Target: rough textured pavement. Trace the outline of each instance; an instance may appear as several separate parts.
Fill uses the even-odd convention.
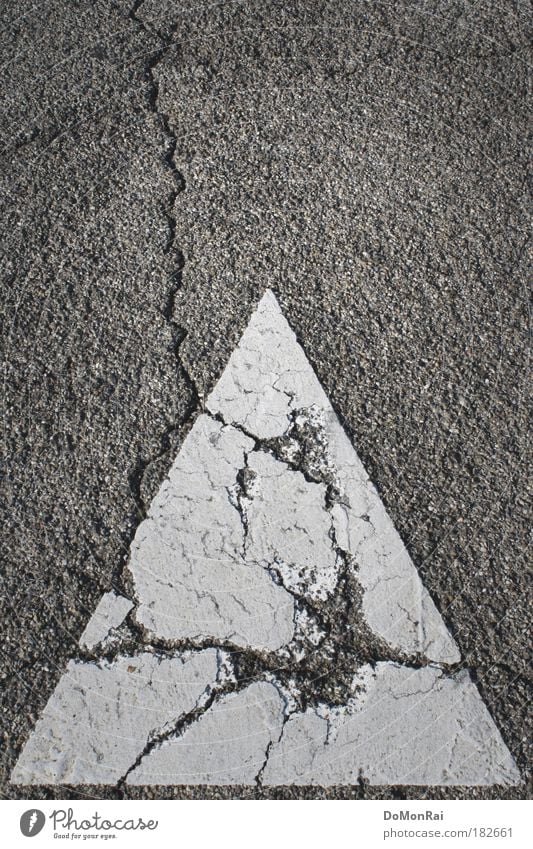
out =
[[[20,784],[271,785],[469,785],[520,784],[522,778],[467,670],[460,667],[460,654],[300,346],[285,319],[271,290],[267,290],[229,361],[136,532],[121,578],[124,595],[105,593],[80,639],[81,658],[69,664],[15,765],[10,781]]]
[[[4,229],[3,236],[5,373],[3,419],[7,472],[2,489],[4,508],[3,771],[5,796],[118,795],[96,787],[22,790],[6,779],[103,594],[115,586],[132,536],[266,287],[273,289],[412,556],[521,772],[527,778],[528,705],[526,431],[527,372],[526,231],[527,8],[525,4],[408,3],[141,3],[50,3],[44,8],[6,2],[2,14]],[[363,783],[350,789],[262,789],[262,796],[524,797],[528,787],[468,789],[370,788]],[[236,789],[120,789],[124,796],[237,795]]]

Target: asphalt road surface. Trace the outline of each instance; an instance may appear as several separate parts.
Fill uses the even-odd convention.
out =
[[[529,608],[526,548],[531,517],[527,497],[528,308],[527,233],[528,4],[520,2],[234,2],[19,2],[7,1],[1,12],[2,77],[3,343],[2,440],[6,463],[3,483],[2,794],[8,798],[225,798],[524,798],[528,796]],[[524,780],[520,785],[461,788],[357,785],[345,788],[17,786],[9,784],[10,773],[104,592],[123,591],[123,568],[137,528],[267,287],[272,289],[434,600]]]

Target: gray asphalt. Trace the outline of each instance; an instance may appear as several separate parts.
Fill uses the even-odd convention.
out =
[[[5,471],[3,483],[2,796],[9,798],[159,797],[522,798],[528,797],[530,665],[527,544],[531,515],[527,493],[528,312],[527,303],[527,222],[528,5],[521,2],[272,2],[82,2],[6,0],[1,12],[3,269],[2,319],[5,363],[2,416]],[[387,788],[242,790],[209,788],[22,788],[9,785],[10,771],[104,590],[121,586],[121,570],[134,532],[202,403],[224,366],[262,292],[269,286],[275,293],[377,488],[525,778],[520,788]]]

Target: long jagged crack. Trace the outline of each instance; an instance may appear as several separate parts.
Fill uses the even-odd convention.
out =
[[[161,307],[161,313],[170,330],[172,341],[172,351],[180,380],[184,383],[188,399],[180,413],[179,420],[168,425],[161,435],[159,449],[148,457],[139,457],[135,466],[128,475],[128,483],[135,507],[135,520],[131,524],[131,529],[123,533],[125,550],[129,549],[137,524],[145,518],[147,513],[146,505],[153,492],[148,493],[148,500],[144,495],[148,472],[154,469],[155,488],[165,472],[157,466],[168,458],[175,447],[175,439],[184,436],[184,432],[201,405],[200,395],[193,379],[180,357],[180,350],[186,337],[186,332],[175,320],[175,301],[183,283],[184,256],[176,244],[176,218],[174,210],[178,196],[185,190],[185,180],[175,161],[177,138],[171,126],[168,115],[159,107],[159,87],[155,70],[172,46],[177,24],[169,24],[164,33],[154,29],[142,19],[139,13],[145,0],[135,0],[128,14],[130,21],[151,39],[155,37],[159,40],[159,46],[149,52],[144,62],[143,73],[146,86],[146,100],[150,111],[154,116],[167,143],[161,159],[173,182],[174,186],[161,205],[161,214],[166,221],[167,235],[162,251],[169,265],[168,289]],[[133,590],[131,578],[124,564],[118,564],[113,574],[111,584],[116,591],[131,594]]]
[[[192,710],[180,716],[174,724],[166,724],[164,729],[152,731],[144,747],[135,760],[121,777],[117,784],[119,788],[123,787],[127,782],[129,775],[157,748],[167,741],[181,736],[194,724],[219,700],[224,696],[239,689],[237,682],[230,677],[227,681],[220,656],[218,656],[218,664],[217,677],[214,684],[208,684],[197,700]]]
[[[283,700],[283,714],[280,732],[277,739],[271,739],[266,747],[264,759],[255,777],[255,783],[258,788],[262,787],[263,776],[268,764],[272,750],[275,746],[279,746],[281,742],[287,722],[293,714],[297,712],[296,707],[290,701],[283,690],[272,681],[278,690]]]
[[[251,498],[251,493],[250,486],[255,477],[255,473],[249,468],[248,461],[248,453],[244,452],[244,465],[238,472],[234,486],[228,490],[228,495],[230,502],[238,512],[243,531],[243,536],[242,555],[246,560],[247,552],[247,541],[249,529],[249,525],[247,509],[247,503]]]

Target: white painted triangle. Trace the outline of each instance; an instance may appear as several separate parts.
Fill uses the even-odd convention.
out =
[[[96,655],[70,661],[12,772],[14,784],[180,784],[347,785],[362,778],[371,784],[468,785],[520,782],[516,766],[468,673],[452,668],[460,659],[458,648],[445,625],[273,294],[266,292],[221,377],[192,428],[132,543],[128,567],[135,591],[131,600],[110,592],[104,596],[80,640],[82,650]],[[327,699],[328,676],[306,680],[306,663],[328,663],[337,606],[357,610],[358,624],[347,618],[341,669],[353,663],[353,680],[340,677],[337,690]],[[357,652],[370,641],[378,654],[362,662]],[[345,587],[358,587],[352,603]],[[331,658],[332,682],[339,657]]]

